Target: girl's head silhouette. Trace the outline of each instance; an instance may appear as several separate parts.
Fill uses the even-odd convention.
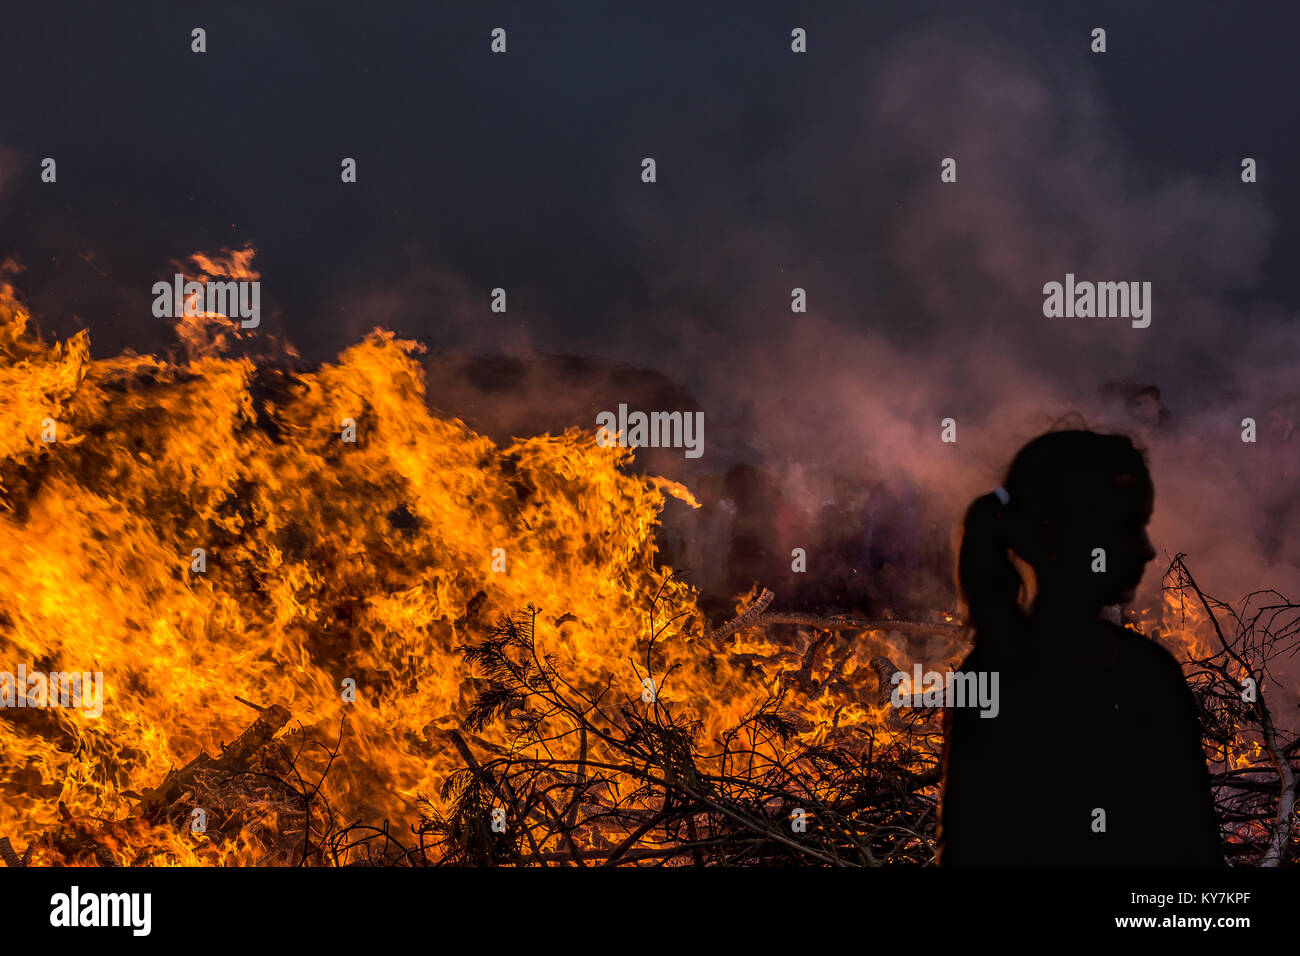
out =
[[[1145,530],[1153,508],[1153,486],[1142,452],[1125,436],[1072,430],[1047,433],[1029,442],[1017,453],[1001,489],[976,499],[966,513],[957,574],[978,646],[1010,654],[1022,649],[1030,631],[1030,620],[1021,609],[1020,599],[1024,583],[1013,559],[1013,554],[1032,569],[1034,590],[1033,618],[1056,625],[1094,620],[1103,606],[1131,601],[1146,565],[1156,557]]]

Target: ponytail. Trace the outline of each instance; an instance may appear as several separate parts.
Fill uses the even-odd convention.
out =
[[[1000,499],[1007,494],[988,493],[973,502],[966,513],[958,563],[958,582],[967,607],[968,619],[974,630],[976,647],[987,649],[999,655],[1013,656],[1021,646],[1027,630],[1027,622],[1019,604],[1022,580],[1008,553],[1010,545],[1008,512],[1011,506]]]

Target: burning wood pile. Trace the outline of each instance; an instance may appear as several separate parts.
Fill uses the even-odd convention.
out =
[[[1300,716],[1293,712],[1281,715],[1270,709],[1265,688],[1285,686],[1272,672],[1300,649],[1300,607],[1274,590],[1252,593],[1235,606],[1213,599],[1202,592],[1181,554],[1174,559],[1166,575],[1166,620],[1186,648],[1185,671],[1200,706],[1203,742],[1209,755],[1219,819],[1227,834],[1229,860],[1265,866],[1296,865],[1300,860],[1300,835],[1295,818],[1297,793],[1300,789],[1300,735],[1296,731]]]
[[[418,821],[406,831],[341,819],[326,795],[325,778],[308,783],[296,770],[306,737],[294,730],[275,739],[292,717],[281,705],[266,706],[244,732],[215,758],[203,753],[144,794],[130,817],[112,822],[76,820],[60,802],[60,825],[35,839],[20,857],[6,838],[0,850],[9,866],[49,863],[113,866],[175,863],[174,834],[259,856],[254,863],[291,865],[600,865],[672,863],[880,865],[887,862],[925,863],[930,858],[939,739],[934,710],[888,711],[893,665],[883,656],[845,673],[855,647],[824,631],[797,651],[744,657],[758,679],[770,670],[778,675],[771,692],[714,742],[702,740],[702,723],[665,704],[673,672],[655,646],[664,624],[659,606],[663,590],[653,598],[649,616],[657,630],[642,643],[641,697],[616,696],[607,681],[578,686],[558,670],[554,656],[538,650],[536,608],[505,618],[460,652],[483,677],[459,727],[429,732],[434,748],[461,761],[435,794],[418,796]],[[809,706],[828,694],[870,701],[880,726],[839,720],[847,704],[836,702],[828,727],[818,723]],[[726,636],[767,623],[759,612],[773,596],[766,591],[748,612],[706,636],[724,654]],[[926,629],[922,624],[841,621],[826,624],[855,632],[891,627]],[[343,732],[328,751],[331,764],[348,740]]]
[[[756,590],[738,600],[735,619],[715,628],[704,618],[689,580],[657,562],[653,530],[666,493],[690,500],[685,488],[624,472],[626,453],[578,432],[519,440],[505,448],[427,410],[416,345],[378,332],[321,369],[290,369],[198,347],[184,361],[129,354],[92,360],[85,335],[51,346],[27,332],[27,315],[8,286],[0,287],[0,405],[12,427],[0,435],[0,654],[33,672],[103,675],[102,713],[92,714],[13,687],[25,705],[0,708],[0,857],[9,865],[921,865],[932,862],[940,746],[938,710],[890,705],[894,673],[921,657],[947,666],[962,656],[962,628],[946,614],[924,622],[828,619],[771,612],[772,594]],[[1204,704],[1234,856],[1243,862],[1294,863],[1295,742],[1287,742],[1262,701],[1240,702],[1243,676],[1264,687],[1269,660],[1294,649],[1295,607],[1276,600],[1256,616],[1241,611],[1225,633],[1209,599],[1188,605],[1189,574],[1158,621],[1169,641],[1190,650],[1216,634],[1219,650],[1197,657],[1193,681]]]

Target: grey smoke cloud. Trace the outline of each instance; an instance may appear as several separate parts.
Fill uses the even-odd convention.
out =
[[[746,442],[779,476],[788,497],[811,513],[829,493],[836,475],[909,480],[919,488],[932,519],[953,526],[972,497],[996,485],[1017,447],[1069,414],[1101,430],[1136,430],[1149,446],[1159,493],[1152,534],[1159,549],[1188,551],[1204,586],[1227,599],[1265,585],[1300,595],[1300,533],[1263,535],[1263,527],[1300,531],[1300,514],[1289,502],[1297,440],[1243,446],[1238,423],[1244,415],[1295,421],[1292,376],[1299,342],[1294,317],[1250,295],[1276,226],[1258,188],[1242,183],[1234,160],[1210,178],[1140,159],[1099,88],[1100,63],[1066,38],[1016,43],[965,22],[902,35],[879,59],[852,67],[854,99],[809,103],[799,117],[773,113],[752,121],[771,124],[763,143],[737,165],[696,146],[710,135],[703,112],[683,111],[682,126],[652,131],[664,182],[624,198],[626,230],[643,238],[636,265],[651,292],[622,316],[598,318],[599,332],[570,350],[663,370],[699,400],[710,420],[733,420],[748,402]],[[433,350],[467,348],[519,355],[565,347],[543,314],[515,315],[496,327],[485,320],[486,290],[471,290],[431,266],[418,266],[380,291],[355,294],[347,310],[367,327],[445,304],[423,339]],[[1071,272],[1087,280],[1151,282],[1152,326],[1135,330],[1126,319],[1044,318],[1042,286]],[[1127,411],[1101,396],[1102,385],[1117,379],[1158,385],[1180,428],[1145,437]],[[705,201],[685,205],[673,199],[672,178],[689,174],[724,184]],[[714,428],[719,455],[702,463],[720,473],[741,454]],[[524,398],[503,388],[497,398],[502,417],[516,422]],[[957,419],[957,445],[939,442],[940,419]],[[790,313],[793,287],[808,290],[809,313]],[[613,379],[597,408],[628,400]],[[957,159],[957,183],[940,182],[940,161]]]
[[[716,316],[685,307],[653,324],[674,329],[679,376],[710,401],[753,400],[762,443],[817,499],[831,474],[872,462],[918,481],[933,507],[956,521],[971,497],[994,486],[1018,446],[1071,412],[1098,429],[1135,430],[1135,421],[1099,393],[1114,378],[1158,385],[1181,426],[1177,436],[1147,436],[1158,484],[1157,543],[1193,554],[1206,585],[1230,597],[1266,583],[1297,592],[1300,545],[1285,543],[1267,553],[1256,537],[1262,507],[1286,527],[1297,527],[1283,475],[1296,456],[1296,440],[1267,452],[1279,477],[1258,474],[1258,448],[1240,442],[1240,418],[1278,408],[1300,345],[1293,317],[1265,304],[1245,304],[1275,226],[1266,205],[1230,164],[1214,180],[1137,162],[1088,77],[1090,63],[1059,64],[1059,50],[1012,46],[963,28],[930,28],[904,39],[879,63],[863,67],[858,123],[847,128],[838,114],[824,118],[791,153],[823,157],[817,182],[792,187],[815,211],[816,232],[774,219],[756,221],[728,199],[698,212],[691,228],[651,218],[644,203],[636,211],[657,230],[653,249],[665,254],[654,269],[682,285],[683,269],[707,287],[727,281],[728,302]],[[1126,319],[1044,319],[1042,285],[1069,272],[1092,279],[1151,281],[1153,289],[1152,327],[1134,330]],[[672,263],[669,233],[710,235],[712,254]],[[785,190],[780,168],[788,156],[762,162],[752,176]],[[939,444],[939,420],[948,415],[958,420],[958,445]],[[789,313],[789,288],[808,288],[810,314]],[[958,183],[940,183],[940,160],[951,155],[958,161]],[[862,262],[852,273],[834,246],[841,238]],[[1281,404],[1280,415],[1294,419],[1298,409]],[[652,354],[648,335],[636,347]]]

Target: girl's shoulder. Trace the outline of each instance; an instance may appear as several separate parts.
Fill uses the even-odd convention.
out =
[[[958,667],[959,671],[993,672],[1051,670],[1081,663],[1086,658],[1109,669],[1115,669],[1134,679],[1184,682],[1182,668],[1173,655],[1158,642],[1130,629],[1098,619],[1093,630],[1073,635],[1033,635],[1022,653],[1009,656],[988,646],[977,646],[969,650]]]
[[[1157,641],[1131,629],[1103,621],[1117,665],[1136,674],[1140,671],[1146,678],[1183,683],[1185,679],[1180,665],[1172,653]]]

